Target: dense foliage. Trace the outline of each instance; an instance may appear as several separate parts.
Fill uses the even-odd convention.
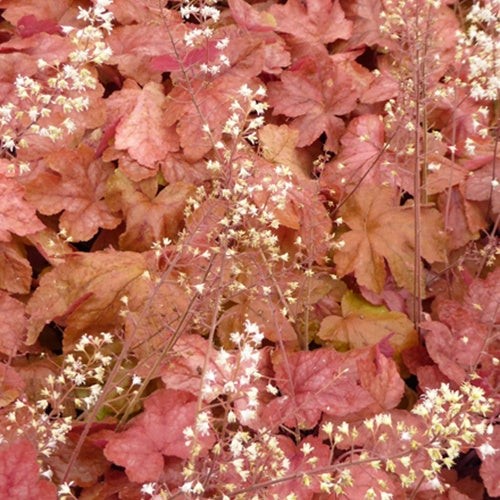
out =
[[[500,7],[498,0],[288,0],[284,1],[0,0],[0,497],[18,499],[255,498],[270,499],[482,499],[500,495],[498,452],[500,276],[496,235],[500,219],[499,161]]]

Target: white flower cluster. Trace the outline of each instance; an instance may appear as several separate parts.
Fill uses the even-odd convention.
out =
[[[20,101],[19,105],[7,103],[0,106],[0,155],[14,160],[16,148],[25,148],[28,144],[25,136],[32,134],[48,138],[54,142],[60,140],[65,133],[72,134],[76,129],[76,124],[70,116],[64,118],[60,124],[44,124],[44,119],[48,119],[56,110],[65,115],[75,112],[81,112],[88,109],[89,101],[86,92],[97,87],[97,79],[87,66],[91,64],[101,64],[107,61],[112,54],[111,50],[104,41],[105,32],[109,33],[112,29],[113,14],[105,9],[113,2],[110,0],[97,0],[94,6],[86,10],[80,7],[77,18],[89,23],[84,28],[76,30],[70,26],[63,26],[62,30],[71,40],[76,47],[70,54],[66,63],[57,62],[50,64],[43,59],[38,59],[37,64],[40,72],[36,78],[18,75],[14,83],[16,94]],[[23,162],[18,165],[19,174],[29,171],[29,163]],[[16,169],[14,162],[8,167],[13,173]]]
[[[469,24],[466,34],[460,38],[461,49],[456,57],[465,58],[468,62],[468,78],[471,86],[470,93],[471,97],[477,100],[494,101],[498,99],[500,88],[500,60],[499,56],[500,50],[500,2],[496,0],[485,0],[474,2],[466,19]]]

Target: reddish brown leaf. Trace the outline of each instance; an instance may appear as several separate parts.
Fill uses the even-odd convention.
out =
[[[0,352],[13,357],[21,344],[26,330],[26,319],[24,313],[24,304],[15,299],[5,292],[0,290]]]
[[[496,179],[493,172],[493,160],[492,162],[476,171],[471,172],[466,182],[466,187],[465,194],[467,199],[481,201],[488,200],[491,205],[492,210],[494,214],[500,214],[500,188],[497,177]]]
[[[96,431],[92,428],[93,432],[84,440],[81,450],[69,473],[68,481],[72,481],[75,485],[84,487],[94,485],[104,473],[112,466],[105,457],[101,448],[92,443]],[[59,446],[55,454],[51,456],[48,462],[54,473],[54,478],[58,481],[62,482],[71,455],[80,437],[80,433],[73,429],[66,437],[65,443]],[[92,427],[98,427],[97,424]]]
[[[27,197],[38,209],[42,214],[51,215],[64,211],[60,218],[60,228],[75,241],[86,241],[93,237],[100,228],[112,229],[119,224],[120,219],[113,215],[103,200],[106,182],[113,170],[113,166],[94,158],[94,150],[82,144],[76,151],[61,150],[46,156],[46,163],[49,168],[41,172],[27,184]]]
[[[151,62],[151,67],[156,71],[169,72],[178,70],[182,68],[187,69],[198,63],[211,63],[220,55],[220,51],[216,47],[217,41],[209,41],[205,46],[199,47],[186,52],[185,54],[179,54],[179,57],[168,54],[164,54],[153,58]]]
[[[341,63],[334,63],[327,55],[315,59],[309,58],[302,60],[291,69],[282,73],[280,82],[272,82],[268,85],[269,93],[268,102],[273,108],[273,115],[281,114],[294,118],[292,126],[299,130],[299,140],[296,146],[303,147],[311,144],[324,132],[327,137],[325,148],[336,153],[338,149],[338,141],[344,129],[344,122],[338,117],[352,111],[355,107],[358,94],[354,87],[352,79],[343,71]]]
[[[0,175],[0,241],[11,241],[11,233],[23,236],[42,230],[44,226],[35,214],[35,208],[24,199],[25,192],[25,188],[14,179]]]
[[[0,408],[5,407],[18,398],[24,390],[25,384],[23,380],[14,368],[4,363],[0,363]]]
[[[488,274],[485,280],[477,279],[473,280],[466,295],[464,302],[481,322],[488,325],[500,322],[500,308],[499,304],[500,296],[500,268],[498,268]]]
[[[362,179],[366,183],[379,185],[388,180],[392,182],[393,177],[390,173],[391,167],[385,165],[385,157],[382,151],[385,139],[384,126],[381,116],[365,114],[355,118],[350,121],[346,131],[342,136],[340,140],[341,147],[339,153],[334,160],[326,164],[321,176],[321,183],[327,187],[338,186],[354,186]]]
[[[37,460],[37,454],[32,444],[26,440],[20,440],[15,442],[0,444],[0,497],[7,499],[31,499],[36,498],[40,500],[54,500],[57,496],[57,489],[54,485],[44,480],[39,479],[39,466]]]
[[[15,241],[4,243],[0,243],[0,288],[8,291],[12,293],[24,294],[30,291],[32,276],[32,270],[29,261],[25,258],[23,246],[19,243]]]
[[[193,427],[197,413],[197,397],[187,392],[164,389],[157,391],[146,400],[144,413],[135,419],[129,429],[112,437],[106,447],[105,452],[106,457],[115,464],[125,467],[128,477],[133,481],[139,482],[156,481],[164,469],[164,456],[172,456],[187,459],[190,455],[190,447],[186,445],[186,439],[183,432],[187,427]],[[211,430],[205,434],[199,433],[197,443],[200,447],[201,456],[205,455],[215,440]]]
[[[438,196],[437,205],[442,213],[446,213],[446,208],[448,205],[448,225],[447,229],[448,237],[448,245],[451,251],[462,247],[472,240],[478,238],[479,234],[473,234],[469,229],[465,211],[465,205],[466,201],[461,193],[458,189],[452,189]]]
[[[261,331],[267,339],[276,342],[280,341],[289,342],[295,342],[297,339],[297,335],[292,325],[281,313],[277,304],[273,304],[270,300],[254,300],[246,301],[231,307],[222,314],[219,326],[217,333],[223,345],[230,346],[229,335],[235,331],[240,331],[246,317],[250,321],[259,325]]]

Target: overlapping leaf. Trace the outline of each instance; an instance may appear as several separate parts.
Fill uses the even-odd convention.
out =
[[[22,236],[42,230],[44,227],[40,220],[36,217],[34,206],[29,203],[25,200],[25,189],[19,182],[14,179],[0,175],[0,241],[5,242],[11,240],[11,233]]]
[[[195,189],[193,185],[181,182],[169,185],[158,193],[154,191],[152,197],[141,191],[139,187],[117,169],[108,184],[106,199],[109,206],[117,211],[121,210],[125,215],[126,231],[119,236],[120,246],[123,250],[143,251],[149,250],[154,242],[161,242],[165,237],[175,240],[184,220],[184,209],[187,199],[194,194]]]
[[[343,296],[341,304],[342,308],[342,316],[327,316],[322,322],[317,336],[323,340],[330,342],[339,350],[353,349],[377,344],[386,338],[397,356],[405,349],[418,344],[418,337],[412,323],[405,314],[393,311],[388,311],[386,307],[372,305],[350,291]]]
[[[265,413],[270,422],[283,421],[287,425],[311,428],[315,426],[323,413],[336,418],[346,418],[350,415],[361,414],[369,415],[384,408],[389,409],[398,404],[404,390],[404,383],[400,377],[395,362],[389,359],[382,361],[376,348],[359,349],[348,353],[340,353],[332,349],[322,348],[313,351],[289,353],[285,357],[277,356],[274,361],[276,377],[281,396],[273,400],[267,407]],[[376,365],[370,368],[366,365]]]
[[[339,212],[350,230],[344,234],[341,239],[344,243],[343,247],[335,252],[334,258],[339,276],[353,272],[359,284],[377,293],[382,291],[386,276],[385,263],[386,261],[397,284],[413,292],[414,274],[414,213],[410,207],[400,207],[395,202],[393,190],[389,188],[362,186],[347,201]],[[426,234],[422,241],[422,256],[429,262],[444,261],[446,257],[446,240],[442,225],[440,212],[432,208],[424,207],[421,213],[422,234]]]
[[[37,460],[37,452],[31,443],[25,439],[21,439],[16,442],[4,443],[0,445],[0,496],[4,498],[14,498],[21,499],[36,498],[42,500],[53,500],[57,495],[57,490],[55,486],[47,481],[39,478],[40,469]]]
[[[306,45],[310,52],[325,51],[325,45],[339,39],[346,39],[352,34],[352,21],[346,19],[339,0],[308,0],[304,3],[297,0],[289,0],[283,5],[274,4],[269,10],[277,22],[277,31],[292,35],[295,42]]]
[[[145,401],[145,412],[135,419],[129,429],[112,437],[106,447],[105,452],[106,457],[115,464],[125,467],[126,473],[132,481],[140,482],[157,481],[164,469],[164,456],[171,456],[188,459],[191,453],[190,448],[186,443],[184,431],[187,427],[194,426],[197,413],[197,398],[190,393],[165,389],[157,391]],[[210,429],[207,433],[199,433],[197,443],[200,448],[200,452],[203,456],[214,443],[214,436]]]
[[[299,130],[299,138],[297,146],[301,147],[310,145],[324,133],[326,134],[325,148],[336,153],[338,149],[338,142],[344,130],[344,123],[339,117],[348,113],[354,109],[358,95],[351,78],[343,69],[342,64],[336,63],[326,55],[314,59],[310,58],[302,59],[289,70],[282,73],[280,82],[271,82],[268,87],[269,91],[268,103],[273,107],[273,115],[282,114],[294,119],[291,126]]]
[[[113,170],[113,166],[94,158],[94,150],[82,144],[77,150],[61,150],[47,156],[45,161],[48,167],[27,184],[27,197],[40,212],[47,215],[51,215],[64,211],[60,218],[60,229],[65,231],[67,236],[76,241],[86,241],[93,237],[100,228],[112,229],[119,224],[120,219],[114,215],[103,200],[106,182]]]

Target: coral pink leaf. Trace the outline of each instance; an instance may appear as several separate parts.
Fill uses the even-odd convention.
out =
[[[39,480],[39,466],[37,462],[37,454],[32,444],[26,440],[19,441],[0,445],[0,497],[6,499],[21,499],[54,500],[57,496],[57,491],[54,485],[44,480]]]
[[[183,432],[186,428],[194,425],[197,412],[197,397],[187,392],[166,389],[157,391],[146,401],[144,413],[137,417],[129,429],[112,437],[105,449],[105,456],[111,461],[118,465],[125,467],[127,475],[131,480],[137,482],[156,481],[162,472],[164,465],[164,456],[173,456],[186,459],[190,457],[190,448],[186,444],[186,439]],[[214,442],[214,437],[210,430],[206,434],[200,433],[197,441],[202,456],[207,450]]]
[[[483,460],[480,468],[480,473],[490,497],[500,497],[500,468],[498,467],[500,455],[500,429],[498,426],[494,426],[493,431],[493,436],[487,435],[486,443],[478,448],[480,458]]]
[[[181,69],[181,65],[178,59],[168,54],[164,54],[159,56],[154,57],[151,62],[151,68],[156,71],[160,71],[165,72],[175,71]]]
[[[395,362],[382,354],[378,346],[375,349],[375,358],[373,363],[368,363],[362,360],[358,364],[358,369],[361,385],[370,393],[373,398],[380,406],[380,411],[391,409],[396,407],[400,402],[405,390],[405,384],[402,378],[400,377],[398,368]]]
[[[197,63],[207,63],[212,61],[218,56],[220,51],[216,47],[217,42],[213,41],[209,41],[206,45],[202,47],[196,48],[187,53],[183,60],[183,65],[187,68]]]
[[[46,32],[44,33],[52,34],[57,33],[61,31],[61,27],[54,21],[50,19],[39,20],[33,15],[27,15],[18,20],[17,27],[18,32],[22,38],[27,38],[39,33]]]
[[[379,405],[369,391],[363,387],[360,381],[358,371],[359,363],[373,363],[373,348],[368,348],[355,350],[348,353],[341,353],[327,347],[312,351],[295,352],[288,355],[286,360],[277,356],[273,362],[281,396],[273,400],[266,409],[266,414],[271,424],[275,423],[276,418],[280,418],[287,425],[298,425],[308,428],[314,427],[320,419],[322,413],[340,418],[345,418],[349,415],[371,408],[379,409]],[[400,383],[399,379],[395,379],[396,384]]]

